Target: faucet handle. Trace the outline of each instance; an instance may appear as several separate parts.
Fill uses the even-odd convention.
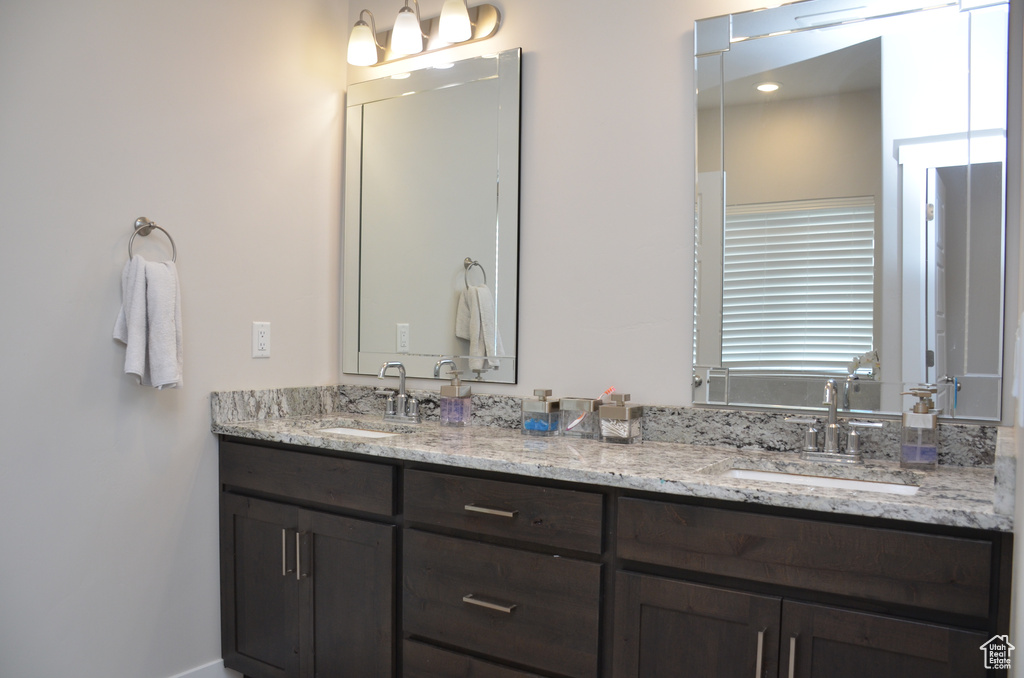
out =
[[[850,429],[847,440],[847,454],[854,455],[859,455],[861,451],[860,448],[860,434],[857,428],[883,428],[883,422],[848,421]]]
[[[819,422],[816,417],[791,416],[787,416],[784,420],[785,422],[790,423],[811,425],[815,425]]]
[[[784,421],[788,423],[794,423],[809,426],[805,432],[805,442],[801,452],[817,452],[819,448],[818,445],[818,431],[816,427],[818,420],[814,417],[808,417],[793,416],[786,417]]]

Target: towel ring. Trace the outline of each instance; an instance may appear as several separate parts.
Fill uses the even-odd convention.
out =
[[[152,221],[144,217],[139,217],[135,222],[135,229],[128,243],[128,249],[129,259],[133,257],[132,250],[132,245],[135,237],[140,235],[144,237],[148,236],[154,228],[159,230],[166,235],[172,247],[172,262],[176,262],[176,246],[169,232]]]
[[[484,284],[487,285],[487,279],[486,272],[482,265],[477,261],[473,260],[468,256],[464,261],[464,278],[466,289],[469,289],[468,276],[468,271],[474,266],[480,268],[484,279]]]

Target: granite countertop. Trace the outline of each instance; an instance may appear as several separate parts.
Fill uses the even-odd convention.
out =
[[[370,456],[659,493],[932,524],[1005,531],[1012,531],[1012,479],[990,467],[949,467],[941,465],[936,471],[914,472],[900,469],[898,463],[876,459],[857,466],[802,463],[795,453],[752,451],[733,448],[662,442],[621,445],[572,438],[523,436],[516,430],[495,427],[441,428],[436,421],[414,426],[382,423],[380,416],[342,415],[270,418],[248,421],[214,421],[213,433],[362,454]],[[870,491],[819,487],[729,477],[724,474],[732,468],[847,476],[854,479],[902,478],[920,485],[915,495],[899,495]],[[321,432],[321,428],[347,427],[397,431],[399,435],[375,439]]]

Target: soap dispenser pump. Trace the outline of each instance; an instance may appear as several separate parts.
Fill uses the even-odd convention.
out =
[[[468,426],[471,420],[472,406],[471,389],[470,385],[462,383],[460,379],[461,371],[454,369],[456,365],[451,359],[442,359],[435,364],[434,374],[435,378],[439,377],[441,366],[445,364],[450,365],[450,374],[452,378],[449,385],[442,386],[440,390],[439,407],[440,425],[448,427],[463,427]]]
[[[910,390],[902,395],[912,395],[918,398],[911,410],[903,414],[901,454],[901,468],[928,470],[936,468],[938,457],[937,417],[932,396],[938,391],[934,385],[921,385]]]

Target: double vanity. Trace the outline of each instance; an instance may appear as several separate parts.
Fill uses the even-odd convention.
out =
[[[962,678],[1006,673],[987,667],[985,649],[1009,634],[1015,445],[990,426],[957,422],[999,421],[1003,413],[1004,282],[1018,266],[1006,244],[1005,187],[1019,177],[1019,164],[1007,163],[1007,53],[1021,42],[1007,2],[810,1],[697,21],[694,31],[696,147],[695,167],[694,342],[677,348],[693,356],[692,408],[644,407],[641,445],[520,434],[521,399],[473,394],[470,427],[440,427],[437,393],[400,394],[385,413],[385,392],[347,386],[212,394],[213,432],[220,437],[222,644],[225,665],[251,678],[655,678],[683,676]],[[401,364],[401,377],[429,378],[445,360],[465,367],[466,381],[518,383],[520,49],[514,49],[347,88],[342,372],[374,376]],[[929,465],[938,448],[937,470],[900,469],[900,415],[915,384],[928,384],[943,422],[928,429]],[[812,422],[786,423],[784,412],[819,413],[824,378],[829,417],[822,451]],[[475,343],[458,329],[464,301],[484,337]],[[835,464],[846,435],[861,463]],[[880,416],[851,435],[848,421]]]
[[[700,675],[817,676],[986,676],[980,645],[1008,631],[1013,464],[967,426],[947,447],[984,446],[994,466],[941,465],[933,472],[909,472],[875,454],[863,466],[802,463],[797,453],[665,441],[671,432],[685,441],[679,413],[652,407],[643,445],[621,446],[586,440],[527,437],[518,432],[517,398],[474,395],[474,424],[464,430],[439,427],[431,394],[417,393],[427,421],[417,426],[383,422],[383,395],[367,387],[335,387],[213,394],[213,431],[220,436],[223,651],[226,665],[248,676],[389,676],[445,678],[608,677],[677,675],[683,665]],[[740,412],[688,411],[751,428]],[[972,458],[952,453],[947,462]]]

